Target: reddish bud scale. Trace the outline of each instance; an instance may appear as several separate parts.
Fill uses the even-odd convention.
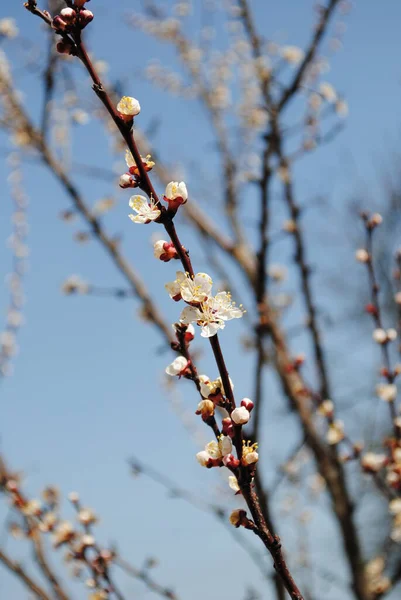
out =
[[[365,311],[369,314],[374,315],[372,316],[377,316],[377,308],[372,304],[370,303],[365,306]]]
[[[62,9],[59,16],[63,19],[66,23],[71,24],[75,22],[77,14],[76,11],[71,8],[66,8]]]
[[[222,433],[227,436],[233,438],[234,434],[234,428],[232,423],[231,418],[227,417],[222,420]]]
[[[249,399],[248,398],[244,398],[241,402],[241,406],[245,407],[248,411],[249,412],[251,412],[254,407],[254,403]]]
[[[159,256],[159,260],[160,260],[164,262],[168,262],[173,259],[179,258],[176,250],[174,246],[171,242],[165,242],[163,246],[164,253]]]
[[[59,41],[56,46],[57,53],[58,52],[62,54],[70,54],[72,49],[72,45],[71,44],[66,42],[67,41]]]
[[[174,199],[170,199],[163,195],[163,199],[168,203],[168,209],[172,211],[176,212],[180,206],[186,202],[182,197],[178,197]]]
[[[139,176],[140,174],[138,167],[136,165],[132,165],[134,166],[129,167],[129,171],[131,175],[134,175]],[[148,172],[153,168],[147,164],[147,163],[143,161],[143,166],[146,172]],[[129,120],[132,120],[132,118],[130,115]],[[122,117],[125,115],[119,115]]]
[[[195,337],[192,333],[187,331],[184,336],[184,339],[187,344],[191,342],[194,338]]]
[[[60,31],[64,31],[66,29],[67,25],[66,21],[62,19],[58,14],[57,16],[53,18],[52,25],[52,27],[56,30]]]
[[[235,469],[239,467],[240,463],[240,461],[232,454],[230,454],[223,457],[223,463],[227,468],[231,469]]]
[[[82,29],[83,29],[93,20],[94,16],[92,12],[86,9],[84,9],[80,11],[78,19],[79,19],[79,24],[81,28]]]
[[[222,463],[222,460],[217,458],[216,459],[210,458],[209,459],[206,465],[206,468],[220,467]]]
[[[299,369],[304,363],[305,361],[305,357],[303,356],[297,356],[299,357],[295,357],[294,362],[294,367],[295,369]]]

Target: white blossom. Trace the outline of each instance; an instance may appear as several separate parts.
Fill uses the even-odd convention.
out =
[[[69,541],[75,537],[75,532],[72,524],[68,520],[60,522],[55,531],[53,536],[54,546],[57,547]]]
[[[377,472],[387,463],[387,458],[385,454],[379,454],[371,452],[368,452],[362,456],[361,461],[362,467],[369,471]]]
[[[334,88],[330,83],[326,82],[322,82],[319,87],[319,91],[320,93],[326,101],[332,103],[336,102],[337,98],[337,94]]]
[[[218,390],[225,395],[225,391],[220,377],[214,380],[210,380],[210,378],[206,375],[200,375],[199,377],[200,383],[201,393],[204,398],[208,398],[212,395],[216,394]],[[234,385],[230,377],[229,379],[232,391],[234,389]]]
[[[373,339],[376,343],[381,344],[385,343],[387,340],[387,334],[385,330],[381,328],[378,328],[373,331],[372,335]]]
[[[382,384],[378,384],[376,388],[376,392],[379,398],[387,402],[392,402],[396,399],[397,395],[397,387],[395,384],[383,383]]]
[[[167,199],[174,200],[178,198],[182,199],[184,203],[188,200],[188,195],[187,188],[185,182],[181,181],[182,182],[177,182],[171,181],[173,182],[168,183],[165,190],[165,196]]]
[[[368,262],[370,257],[368,252],[366,249],[362,248],[361,248],[357,250],[355,254],[355,257],[357,261],[362,263],[366,263]]]
[[[131,174],[139,175],[139,170],[135,160],[131,152],[127,148],[125,158],[126,163],[129,169]],[[155,164],[151,159],[151,155],[149,154],[145,157],[141,156],[141,160],[146,171],[150,171]]]
[[[81,524],[85,525],[89,525],[93,524],[97,522],[97,518],[93,511],[89,508],[83,508],[79,510],[78,515],[78,519]]]
[[[136,215],[130,214],[128,216],[133,222],[142,224],[146,224],[159,218],[162,212],[157,208],[152,197],[150,201],[150,204],[148,204],[147,199],[140,195],[136,195],[132,196],[129,202],[129,206],[137,213]]]
[[[210,456],[207,451],[201,451],[196,454],[196,458],[200,465],[204,467],[206,467],[210,459]]]
[[[202,328],[201,337],[213,337],[219,329],[224,329],[226,321],[236,318],[242,317],[244,312],[241,307],[237,307],[231,299],[231,295],[227,292],[220,292],[214,297],[210,297],[204,302],[202,302],[200,308],[189,306],[184,308],[180,317],[181,322],[188,324],[195,321]]]
[[[131,118],[139,114],[141,109],[138,100],[132,97],[123,96],[117,105],[117,110],[121,116],[129,117]]]
[[[281,55],[284,60],[291,64],[295,65],[302,61],[304,57],[304,51],[298,47],[294,46],[286,46],[281,49]]]
[[[188,275],[180,271],[176,272],[176,280],[165,285],[169,295],[173,298],[180,294],[183,300],[187,302],[202,303],[208,298],[211,293],[213,283],[211,277],[205,273],[197,273],[193,279]]]
[[[231,454],[232,450],[232,443],[231,438],[227,436],[221,435],[217,441],[213,440],[206,445],[204,451],[197,453],[196,457],[201,466],[207,466],[210,460],[217,462],[217,464],[227,455]]]
[[[232,490],[236,492],[240,491],[240,489],[237,478],[233,475],[232,475],[228,477],[229,486]]]
[[[238,425],[242,425],[246,424],[249,421],[250,417],[250,413],[245,407],[241,406],[236,408],[231,412],[231,418],[234,423]]]
[[[135,181],[132,176],[132,175],[128,173],[125,173],[120,176],[119,181],[119,186],[124,189],[131,187],[133,187],[133,185]]]
[[[327,442],[331,445],[335,445],[339,443],[344,437],[344,424],[340,421],[335,421],[330,424],[326,436]]]
[[[213,416],[215,411],[215,406],[213,402],[209,400],[206,399],[199,402],[197,408],[196,414],[200,414],[203,418],[207,418]]]
[[[391,500],[389,504],[389,510],[391,514],[396,515],[401,514],[401,498],[398,498]]]
[[[13,38],[17,36],[18,34],[18,28],[16,27],[15,20],[12,18],[4,18],[0,19],[0,36],[3,36],[9,38]]]
[[[154,247],[154,257],[158,259],[165,253],[164,245],[167,244],[168,244],[168,242],[164,240],[159,240],[155,242]]]
[[[399,305],[401,305],[401,291],[399,291],[395,293],[394,297],[394,301]]]
[[[188,360],[183,356],[178,356],[165,370],[166,373],[171,376],[181,376],[183,372],[184,372],[188,365]]]
[[[386,333],[387,333],[387,339],[390,341],[394,341],[397,337],[397,331],[393,328],[389,328],[391,329],[388,329]]]

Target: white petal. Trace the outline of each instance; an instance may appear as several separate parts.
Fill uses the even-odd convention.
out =
[[[219,329],[224,329],[225,325],[224,321],[217,321],[219,322],[207,323],[203,324],[202,326],[201,337],[203,337],[208,338],[213,336],[217,333]]]
[[[138,213],[142,213],[147,206],[148,208],[148,203],[146,198],[140,195],[135,195],[131,197],[129,201],[129,205],[134,211]]]
[[[196,322],[202,317],[202,313],[195,307],[188,306],[183,309],[183,310],[180,317],[180,321],[185,324],[188,324],[192,322]]]

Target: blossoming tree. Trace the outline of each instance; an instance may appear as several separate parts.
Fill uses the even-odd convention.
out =
[[[125,281],[126,288],[103,289],[74,276],[64,282],[64,293],[136,299],[147,322],[156,329],[173,355],[164,373],[170,378],[185,379],[193,383],[193,412],[212,438],[195,452],[194,464],[226,475],[228,498],[220,509],[208,504],[205,509],[225,525],[263,575],[262,597],[299,600],[321,597],[327,580],[334,587],[334,597],[364,600],[396,596],[401,570],[398,545],[401,540],[401,426],[396,381],[401,369],[394,359],[399,319],[393,328],[387,326],[388,311],[383,309],[374,243],[383,220],[378,212],[362,212],[363,246],[350,252],[367,270],[366,311],[373,320],[372,336],[382,355],[377,395],[389,408],[385,426],[369,448],[355,436],[354,426],[337,415],[337,382],[331,383],[329,359],[306,251],[307,237],[294,183],[297,161],[334,138],[348,112],[346,101],[322,76],[328,64],[319,53],[333,22],[337,24],[330,44],[334,51],[340,46],[348,2],[332,0],[317,8],[317,19],[305,50],[267,40],[247,0],[229,2],[222,12],[232,38],[227,48],[210,51],[211,30],[202,31],[204,48],[187,37],[183,21],[191,7],[188,2],[177,2],[174,19],[152,2],[142,15],[130,15],[128,24],[175,49],[186,79],[153,62],[147,66],[146,75],[154,83],[185,98],[196,98],[202,103],[212,127],[219,156],[219,186],[208,185],[208,193],[219,208],[218,217],[193,198],[190,178],[185,183],[140,127],[143,101],[129,95],[131,85],[125,79],[122,92],[103,77],[102,68],[87,46],[84,30],[96,30],[96,1],[93,12],[87,8],[88,0],[67,1],[43,6],[35,0],[28,0],[24,6],[33,18],[29,28],[44,24],[50,37],[42,119],[40,125],[15,87],[10,58],[0,54],[0,90],[3,129],[16,146],[11,155],[11,189],[14,205],[12,248],[15,255],[7,326],[1,338],[0,367],[6,376],[15,350],[17,332],[22,323],[21,296],[26,248],[26,201],[21,182],[21,155],[40,159],[73,203],[61,216],[66,223],[78,214],[90,232],[77,232],[76,241],[97,240]],[[69,148],[64,132],[55,142],[48,135],[53,99],[64,96],[56,84],[57,77],[75,80],[75,64],[81,65],[97,102],[93,112],[112,140],[117,154],[125,157],[126,173],[118,172],[118,184],[132,212],[128,216],[134,224],[154,228],[153,255],[157,261],[180,266],[165,266],[165,298],[170,297],[175,314],[172,328],[116,237],[109,235],[102,217],[115,203],[106,197],[91,208],[73,180],[74,170],[57,150]],[[137,569],[114,548],[100,545],[95,534],[97,518],[93,510],[81,505],[80,496],[74,492],[68,496],[76,515],[76,525],[62,517],[58,491],[53,487],[45,488],[42,502],[28,496],[22,482],[3,459],[0,464],[0,487],[18,519],[8,528],[31,544],[41,573],[39,580],[0,547],[0,561],[36,598],[71,598],[63,581],[49,564],[44,540],[51,535],[54,550],[63,549],[67,560],[85,574],[92,600],[131,597],[118,585],[118,567],[161,596],[174,599],[179,595],[156,581],[147,568]],[[305,488],[336,523],[337,548],[330,554],[347,570],[345,581],[309,557],[320,550],[306,547],[308,515],[297,508]],[[307,354],[295,351],[285,320],[291,301],[274,290],[284,279],[284,269],[270,262],[275,237],[288,239],[295,249],[294,267],[306,316],[301,326]],[[354,516],[358,498],[351,481],[357,477],[367,482],[371,496],[380,499],[380,515],[391,515],[370,557],[364,540],[361,527]],[[261,452],[272,416],[267,399],[276,394],[295,428],[283,426],[282,437],[289,457],[272,468],[279,473],[269,492],[263,466],[271,467],[271,452]],[[223,338],[239,318],[245,331],[237,352],[249,351],[255,366],[248,398],[236,394],[237,376],[231,370]],[[301,529],[300,566],[273,507],[271,497],[284,477],[299,495],[287,511]],[[139,459],[131,462],[134,473],[144,473],[177,493],[168,459],[158,473]],[[191,244],[195,235],[212,274],[198,271]],[[279,188],[281,196],[280,214],[286,215],[279,229],[274,232],[273,196]],[[19,36],[13,20],[0,20],[0,34],[6,41]],[[213,357],[213,377],[204,374],[196,344]],[[74,106],[75,122],[85,122],[86,112]],[[266,386],[266,372],[273,373],[280,385]],[[178,495],[197,506],[189,491],[183,488]],[[395,294],[395,306],[401,305],[400,291]],[[250,214],[257,221],[250,227],[246,220]],[[251,531],[259,543],[248,543]],[[127,196],[132,187],[142,193]],[[177,125],[177,138],[186,138]],[[215,285],[215,276],[228,285]],[[400,281],[399,264],[394,281]],[[311,584],[311,573],[320,580]]]

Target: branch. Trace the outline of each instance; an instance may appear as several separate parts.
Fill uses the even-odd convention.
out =
[[[302,83],[302,79],[308,67],[314,59],[316,53],[319,45],[325,33],[332,15],[336,7],[340,0],[330,0],[326,8],[321,9],[321,16],[308,49],[303,60],[292,81],[284,91],[276,107],[277,113],[281,112],[288,102],[296,92]]]
[[[130,465],[134,475],[143,474],[167,490],[172,497],[180,498],[195,508],[214,517],[227,531],[240,546],[252,559],[264,578],[268,579],[272,579],[272,571],[266,569],[266,565],[261,554],[250,545],[245,538],[238,536],[238,530],[233,528],[229,523],[227,516],[227,511],[221,506],[203,501],[196,495],[178,486],[169,478],[165,474],[158,471],[135,458],[130,460]]]
[[[35,596],[37,598],[41,600],[51,600],[50,596],[28,575],[19,562],[12,560],[4,551],[0,549],[0,561],[5,567],[16,575],[20,580]]]

